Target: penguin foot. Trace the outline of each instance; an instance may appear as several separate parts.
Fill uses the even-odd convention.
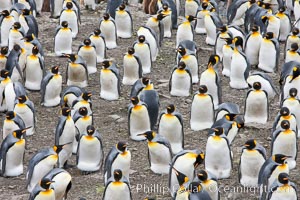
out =
[[[87,175],[92,174],[98,172],[96,171],[81,171],[81,175]]]

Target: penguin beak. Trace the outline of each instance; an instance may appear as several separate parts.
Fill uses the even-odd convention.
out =
[[[31,126],[27,127],[22,130],[22,133],[25,133],[26,131],[27,130],[33,127]]]
[[[174,171],[176,175],[177,177],[179,173],[178,172],[173,166],[172,168]]]
[[[146,137],[146,134],[142,133],[141,134],[137,134],[137,136],[142,136]]]

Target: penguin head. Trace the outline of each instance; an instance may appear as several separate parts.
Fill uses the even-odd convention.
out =
[[[113,173],[115,181],[118,182],[120,181],[123,175],[122,176],[122,171],[119,169],[115,169]]]
[[[84,39],[83,44],[86,46],[90,46],[91,45],[91,41],[88,37],[87,39]]]
[[[281,7],[278,9],[279,13],[282,13],[286,11],[285,7]]]
[[[32,53],[33,55],[37,55],[39,52],[39,50],[37,46],[34,46],[32,49]]]
[[[69,116],[70,116],[71,112],[71,109],[67,107],[63,107],[65,108],[62,108],[61,113],[62,111],[62,115],[66,117]]]
[[[34,35],[33,34],[30,34],[26,35],[23,39],[25,40],[23,41],[30,42],[34,39]]]
[[[183,70],[186,68],[186,64],[182,61],[178,63],[178,69]]]
[[[23,9],[22,12],[22,14],[28,16],[26,15],[30,15],[30,10],[28,9]]]
[[[156,17],[158,21],[159,20],[160,21],[167,16],[169,16],[162,13],[160,13],[156,15],[158,16]]]
[[[14,117],[15,119],[16,113],[13,111],[8,111],[6,114],[5,118],[8,120],[12,120]]]
[[[106,69],[110,67],[110,61],[106,60],[105,59],[102,63],[102,67]]]
[[[265,15],[261,17],[262,22],[265,24],[266,24],[266,23],[269,18],[269,17]],[[265,3],[264,6],[266,5]]]
[[[61,26],[65,28],[69,27],[68,26],[68,22],[66,21],[62,21]]]
[[[272,32],[268,32],[265,34],[265,38],[268,39],[269,39],[269,40],[274,38],[274,33]]]
[[[233,41],[236,47],[240,47],[243,48],[243,39],[239,36],[235,36],[237,37],[234,37]]]
[[[87,129],[87,134],[90,136],[94,134],[95,130],[95,127],[92,125],[87,126],[87,127],[86,131]]]
[[[21,24],[19,22],[15,22],[13,25],[13,28],[16,29],[20,29],[21,28]]]
[[[165,2],[162,6],[163,10],[166,11],[169,9],[168,3],[167,5]]]
[[[234,121],[236,118],[237,114],[229,113],[228,113],[224,115],[226,120],[230,121]]]
[[[272,156],[272,160],[277,163],[280,164],[284,164],[287,158],[290,158],[292,156],[288,156],[281,154],[276,154]]]
[[[7,10],[3,10],[1,13],[2,16],[5,17],[9,16],[10,14],[11,13]]]
[[[55,182],[53,181],[52,181],[48,178],[43,178],[40,182],[40,186],[44,189],[48,190],[49,189],[51,184]]]
[[[271,9],[271,4],[269,3],[263,3],[262,7],[266,9],[267,10]]]
[[[187,17],[186,15],[186,19],[190,22],[194,21],[196,18],[197,20],[197,18],[191,15],[188,15]]]
[[[288,184],[289,182],[289,175],[286,173],[281,173],[278,175],[278,179],[279,183],[280,183],[284,185]]]
[[[249,4],[253,4],[256,3],[256,0],[247,0],[251,3]]]
[[[144,35],[140,35],[139,37],[138,35],[138,40],[140,43],[144,43],[145,41],[145,36]]]
[[[297,35],[299,34],[299,29],[296,27],[295,26],[292,30],[292,34],[296,36]]]
[[[208,90],[206,85],[200,85],[199,88],[199,93],[202,94],[208,93],[207,92]]]
[[[259,7],[263,7],[264,6],[264,2],[261,0],[260,0],[256,2]]]
[[[138,136],[142,136],[147,137],[145,138],[149,141],[152,141],[156,135],[157,134],[153,131],[147,131],[144,133],[138,134]]]
[[[88,111],[86,107],[80,107],[78,111],[80,115],[85,116],[88,114]]]
[[[24,95],[20,95],[22,96],[17,97],[20,104],[21,103],[22,104],[26,102],[27,101],[27,97]]]
[[[103,16],[104,21],[105,20],[109,20],[110,16],[109,13],[104,13]]]
[[[119,6],[119,10],[125,10],[126,7],[124,3],[123,3]]]
[[[7,46],[3,46],[2,48],[1,46],[0,53],[2,55],[6,55],[8,52],[8,47]]]
[[[300,67],[296,66],[294,68],[293,66],[292,79],[288,82],[290,83],[296,78],[300,75]]]
[[[4,79],[6,79],[9,75],[9,71],[5,69],[2,69],[0,72],[0,77]]]
[[[201,152],[197,154],[196,159],[193,165],[194,165],[194,168],[196,168],[201,164],[202,164],[205,158],[205,154],[202,152]]]
[[[288,130],[290,128],[290,124],[288,120],[283,120],[280,125],[281,125],[281,128],[285,130]]]
[[[289,93],[290,97],[295,98],[297,95],[297,89],[295,88],[291,88],[289,91]]]
[[[175,110],[175,106],[173,104],[169,104],[167,107],[167,112],[168,114],[172,114]]]
[[[184,174],[179,171],[173,167],[173,169],[176,175],[179,185],[181,186],[189,181],[188,177]]]
[[[72,9],[73,7],[73,3],[71,2],[67,2],[66,5],[67,10],[68,9]]]
[[[131,97],[131,102],[133,105],[137,105],[139,102],[139,98],[137,97]]]
[[[93,93],[87,92],[83,92],[82,95],[82,99],[86,101],[87,101],[91,98],[92,94]]]
[[[133,47],[128,47],[128,53],[129,55],[133,55],[135,52],[135,51]]]
[[[98,28],[97,27],[94,31],[94,35],[99,36],[101,34],[101,30]]]
[[[59,66],[53,66],[51,69],[51,73],[56,74],[58,74],[59,70]]]
[[[32,128],[30,127],[26,127],[28,128],[20,129],[13,131],[13,136],[16,138],[21,139],[22,135],[26,133],[26,130]]]
[[[220,59],[221,58],[217,55],[211,55],[208,62],[208,67],[212,67],[219,63]]]
[[[260,90],[261,88],[261,83],[259,82],[254,82],[253,84],[253,88],[256,90]]]
[[[215,136],[221,136],[224,132],[224,128],[222,127],[217,127],[212,129],[214,133]]]
[[[13,50],[17,52],[18,52],[22,49],[21,48],[18,44],[16,44],[13,46]]]
[[[190,183],[188,187],[190,193],[196,193],[201,192],[202,188],[200,182],[196,182],[194,181]]]
[[[125,152],[127,148],[128,145],[127,142],[121,141],[119,142],[118,142],[116,146],[119,151],[121,152]]]
[[[204,170],[200,170],[197,174],[198,179],[202,182],[207,180],[208,179],[208,175],[206,171]]]
[[[181,56],[185,55],[186,53],[186,49],[182,46],[180,45],[179,47],[178,45],[177,52],[179,52]]]
[[[292,43],[291,46],[291,50],[293,51],[297,51],[299,47],[297,43]]]
[[[247,148],[245,149],[252,150],[256,147],[256,145],[257,143],[255,139],[249,139],[251,140],[247,140],[243,146]]]
[[[259,27],[257,25],[253,25],[251,29],[253,33],[254,32],[258,32],[259,31]]]
[[[216,29],[219,31],[223,33],[225,33],[228,29],[226,25],[224,25]]]
[[[203,10],[206,10],[208,6],[208,3],[207,2],[203,2],[201,6]]]
[[[76,61],[77,57],[75,54],[63,54],[63,56],[69,58],[69,60],[73,63]]]
[[[53,150],[58,154],[64,149],[65,145],[71,144],[71,142],[61,145],[57,145],[53,146]]]
[[[286,107],[282,107],[280,111],[280,115],[282,116],[286,116],[290,115],[290,110]]]
[[[210,10],[210,12],[213,12],[211,13],[216,12],[216,10],[213,6]]]
[[[150,78],[146,77],[143,77],[142,79],[142,83],[146,86],[150,84],[151,80],[150,82]]]

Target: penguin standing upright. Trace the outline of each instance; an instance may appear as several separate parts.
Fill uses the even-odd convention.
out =
[[[296,167],[297,151],[298,147],[297,142],[297,134],[296,130],[292,130],[290,127],[290,124],[288,120],[283,120],[280,125],[280,129],[275,130],[272,135],[271,152],[272,155],[279,154],[283,154],[288,156],[289,158],[286,159],[289,169],[293,169]]]
[[[37,10],[36,9],[36,4],[35,0],[15,0],[15,3],[19,3],[24,5],[26,9],[29,9],[34,17],[36,17]]]
[[[165,17],[166,16],[162,13],[158,13],[158,14],[152,16],[147,20],[146,25],[148,27],[155,31],[157,38],[159,46],[161,47],[164,36],[164,25],[162,21]]]
[[[1,93],[0,100],[0,111],[4,112],[5,111],[7,110],[5,95],[5,89],[9,83],[10,84],[12,82],[9,76],[9,71],[8,71],[4,69],[0,71],[0,95]]]
[[[159,50],[159,45],[156,33],[152,28],[146,26],[142,26],[138,29],[137,33],[138,37],[143,36],[145,37],[144,41],[146,40],[149,45],[151,53],[151,61],[156,61],[156,57],[158,56]],[[144,43],[145,42],[141,42],[139,38],[140,43]],[[145,73],[147,73],[146,70],[145,69]],[[147,72],[150,73],[150,69],[149,72]]]
[[[287,12],[285,8],[286,7],[281,7],[275,15],[277,17],[280,19],[280,23],[279,36],[279,41],[285,41],[292,28],[292,26],[290,16]]]
[[[29,200],[35,200],[42,199],[55,200],[55,193],[54,188],[50,185],[55,181],[52,181],[48,178],[41,177],[41,180],[37,182],[37,183],[30,193]]]
[[[71,2],[67,2],[66,4],[66,8],[63,9],[60,15],[60,16],[59,20],[61,25],[63,21],[67,21],[68,23],[69,28],[72,30],[72,38],[76,38],[77,34],[78,34],[79,26],[79,18],[78,14],[73,7],[73,3]]]
[[[214,109],[213,98],[210,94],[206,93],[208,92],[206,85],[200,85],[199,88],[199,93],[195,94],[193,97],[191,108],[190,125],[192,130],[196,131],[205,129],[209,128],[213,125],[214,121]]]
[[[61,100],[60,95],[62,88],[62,77],[59,73],[59,67],[57,66],[55,66],[50,69],[52,70],[48,72],[43,79],[41,83],[41,104],[47,107],[51,107],[59,105]]]
[[[44,57],[44,55],[43,48],[39,40],[33,35],[35,34],[29,34],[31,35],[27,35],[23,38],[24,40],[24,47],[26,55],[26,56],[30,55],[34,46],[37,46],[39,49],[39,53],[42,57],[43,59]]]
[[[135,51],[136,56],[139,57],[140,61],[141,61],[142,69],[143,74],[147,74],[151,72],[152,62],[151,51],[149,43],[146,41],[144,40],[146,39],[144,35],[140,35],[139,34],[138,39],[135,43],[134,41],[133,47]]]
[[[251,29],[251,32],[247,35],[245,43],[245,53],[248,59],[251,66],[257,66],[259,62],[259,52],[262,40],[262,36],[259,31],[259,27],[257,25],[253,25]]]
[[[286,51],[285,54],[285,63],[292,61],[300,62],[300,56],[299,45],[297,43],[293,43],[292,45],[291,43],[291,48]]]
[[[86,64],[84,60],[79,55],[71,54],[65,54],[65,56],[69,58],[66,75],[67,84],[68,86],[73,85],[81,87],[85,87],[88,86],[88,72]]]
[[[284,52],[285,52],[289,49],[290,49],[292,44],[295,43],[297,43],[299,47],[300,43],[299,29],[296,27],[294,27],[287,37],[285,43],[285,47]]]
[[[14,112],[12,111],[8,111],[7,113],[6,111],[5,119],[3,123],[3,132],[2,130],[3,136],[3,140],[5,139],[7,135],[8,135],[14,131],[20,129],[24,129],[25,127],[24,121]]]
[[[224,25],[218,28],[217,29],[218,32],[217,33],[215,46],[214,50],[215,54],[219,56],[221,61],[223,58],[223,46],[227,43],[226,40],[232,38],[232,34],[228,29],[228,27]]]
[[[190,183],[188,187],[189,188],[189,192],[188,199],[191,200],[201,199],[206,200],[211,200],[211,198],[209,194],[202,186],[200,182],[196,182],[194,181]]]
[[[176,154],[184,149],[184,137],[183,122],[182,115],[179,113],[175,111],[175,107],[173,104],[169,104],[171,105],[168,105],[165,111],[161,113],[160,117],[159,118],[159,125],[158,132],[159,134],[164,136],[170,143],[173,155],[174,154]]]
[[[222,58],[222,74],[227,77],[230,77],[231,70],[231,66],[232,56],[234,48],[232,42],[233,44],[233,39],[231,38],[225,38],[226,44],[223,45],[222,50],[223,57]]]
[[[5,101],[6,107],[8,111],[12,111],[14,109],[14,105],[16,97],[23,95],[26,95],[26,91],[22,83],[18,82],[12,82],[7,84],[4,91]]]
[[[168,4],[166,3],[164,3],[162,7],[162,10],[159,11],[159,13],[162,13],[164,17],[161,21],[163,24],[164,30],[163,37],[166,38],[171,38],[172,32],[172,26],[174,22],[175,24],[173,17],[173,10],[170,9]],[[176,22],[177,24],[177,20],[176,18]]]
[[[13,177],[21,175],[23,172],[23,159],[25,151],[25,144],[26,142],[23,135],[26,131],[26,128],[22,128],[24,129],[19,129],[14,131],[5,138],[2,143],[0,149],[0,171],[1,176],[8,177]]]
[[[272,131],[273,132],[274,132],[281,127],[281,123],[283,120],[287,120],[288,121],[290,125],[290,129],[297,132],[298,130],[299,132],[297,125],[297,121],[295,115],[290,112],[289,108],[285,107],[281,107],[280,111],[276,117],[273,124]]]
[[[92,115],[93,114],[92,107],[92,100],[91,102],[92,93],[84,91],[79,97],[72,102],[72,107],[71,105],[72,109],[71,116],[74,116],[74,113],[82,107],[85,107],[87,109],[88,113],[88,115]]]
[[[82,57],[85,61],[87,66],[88,72],[89,74],[96,73],[97,71],[96,65],[97,63],[97,59],[96,48],[92,43],[90,39],[85,39],[83,42],[83,44],[79,46],[78,51],[78,55]]]
[[[8,34],[8,44],[9,50],[12,50],[15,44],[17,44],[21,46],[22,48],[24,45],[24,44],[23,40],[22,40],[25,35],[24,30],[19,22],[15,22],[10,29],[9,33]]]
[[[117,34],[116,25],[114,19],[110,17],[111,16],[107,13],[105,13],[104,12],[103,17],[100,21],[100,28],[101,32],[104,36],[106,44],[106,46],[108,49],[112,49],[117,47]]]
[[[243,186],[248,187],[257,187],[258,185],[258,177],[260,169],[264,163],[266,159],[266,152],[265,148],[261,145],[254,139],[250,139],[243,145],[242,152],[240,159],[239,170],[239,181]]]
[[[187,16],[189,15],[194,16],[196,15],[198,7],[200,6],[199,1],[195,0],[186,0],[184,6],[184,15]]]
[[[270,32],[267,32],[261,43],[261,47],[259,53],[259,61],[258,68],[259,68],[267,72],[272,72],[277,71],[278,64],[279,60],[279,52],[280,54],[279,47],[278,39],[274,38],[274,33]]]
[[[189,40],[193,41],[194,39],[194,29],[192,23],[197,18],[191,15],[187,15],[189,16],[186,16],[186,20],[179,25],[177,30],[176,37],[176,47],[178,47],[180,42],[184,41],[185,40]]]
[[[104,158],[102,139],[99,132],[97,130],[96,131],[94,126],[90,125],[86,129],[87,135],[82,135],[79,139],[78,143],[78,147],[76,157],[77,168],[82,171],[87,172],[92,172],[100,170],[102,166]]]
[[[6,46],[4,46],[0,48],[0,70],[4,69],[6,65],[8,52],[8,47]]]
[[[189,68],[187,68],[185,63],[183,62],[179,62],[177,66],[175,66],[172,72],[169,82],[169,90],[171,95],[174,96],[188,96],[191,94],[192,90],[192,76]]]
[[[106,57],[106,46],[105,39],[103,35],[102,33],[101,35],[101,30],[98,28],[96,28],[93,33],[90,34],[89,38],[94,46],[95,46],[97,58],[97,63],[101,63]]]
[[[135,55],[135,51],[133,47],[129,47],[128,50],[127,54],[124,56],[123,61],[124,74],[122,82],[125,85],[133,85],[138,79],[142,77],[142,64],[139,58]]]
[[[25,127],[31,127],[26,131],[26,135],[31,135],[35,133],[35,120],[36,122],[35,115],[35,111],[33,102],[29,100],[27,96],[23,95],[16,97],[15,105],[13,111],[20,116],[20,117],[24,122],[25,123]]]
[[[119,71],[115,63],[107,60],[106,60],[102,62],[103,69],[101,69],[100,76],[100,87],[101,85],[100,97],[107,100],[116,100],[119,98],[120,94],[120,78]]]
[[[271,13],[267,13],[261,17],[261,19],[264,24],[265,28],[265,32],[271,32],[273,33],[273,37],[277,39],[279,38],[280,30],[280,21],[279,17],[276,16]]]
[[[106,185],[108,181],[113,175],[114,170],[118,169],[122,170],[124,176],[129,180],[129,174],[131,162],[131,153],[127,148],[128,143],[121,141],[114,145],[108,153],[105,159],[104,170],[104,184]]]
[[[189,193],[190,190],[187,189],[189,185],[189,178],[184,174],[179,171],[173,167],[173,169],[176,175],[177,179],[178,190],[174,192],[173,196],[175,197],[173,199],[177,200],[184,199],[188,199]]]
[[[295,88],[298,90],[300,90],[299,84],[300,80],[300,64],[297,66],[298,63],[296,63],[290,62],[285,64],[288,66],[290,66],[287,68],[283,68],[282,71],[282,73],[283,77],[285,73],[287,73],[284,79],[284,81],[282,85],[282,89],[281,96],[282,99],[286,98],[288,96],[288,92],[291,88]],[[290,69],[288,68],[290,67],[293,67]],[[290,64],[292,65],[289,65]],[[296,65],[293,65],[294,64]],[[299,98],[299,95],[298,96]]]
[[[56,28],[56,32],[54,40],[54,51],[57,56],[61,56],[65,54],[71,54],[72,52],[72,30],[69,26],[68,28],[68,22],[66,21],[62,21],[60,26]]]
[[[8,46],[8,38],[10,30],[10,29],[13,25],[15,22],[15,20],[13,16],[11,16],[9,11],[7,10],[2,10],[0,18],[0,26],[1,24],[0,33],[0,38],[1,44],[0,42],[1,47]]]
[[[103,200],[110,200],[115,199],[132,200],[132,198],[130,186],[128,180],[125,176],[123,176],[122,170],[118,169],[115,169],[113,173],[113,177],[112,177],[108,180],[105,188],[103,194]]]
[[[217,188],[218,188],[218,183],[216,179],[212,177],[208,177],[211,175],[204,170],[200,170],[197,174],[197,179],[200,181],[201,185],[206,192],[207,190],[207,192],[212,200],[220,200],[220,193]]]
[[[126,8],[125,4],[123,2],[116,11],[115,19],[115,23],[117,32],[117,36],[121,38],[131,38],[133,31],[133,26],[132,17],[130,13]]]
[[[212,8],[209,13],[207,13],[204,17],[204,23],[206,31],[207,36],[206,37],[206,41],[205,39],[206,44],[213,46],[215,45],[217,33],[217,28],[221,27],[223,24],[223,23],[217,13],[216,13],[214,8]]]
[[[25,69],[24,74],[25,84],[25,88],[36,91],[36,90],[40,90],[43,77],[45,68],[44,64],[44,60],[39,54],[38,56],[39,50],[37,46],[34,46],[32,50],[32,54],[28,56],[27,56]]]
[[[84,4],[85,8],[91,10],[91,11],[95,11],[96,7],[96,1],[94,0],[84,0]]]
[[[138,97],[132,97],[131,99],[131,103],[128,108],[128,127],[130,138],[137,141],[146,139],[142,136],[137,135],[151,130],[150,118],[148,112],[147,105],[139,100]]]
[[[148,149],[149,155],[148,157],[150,165],[150,169],[155,173],[160,174],[168,174],[169,170],[169,163],[171,162],[172,156],[171,147],[169,141],[163,136],[154,132],[155,131],[147,131],[147,132],[139,134],[137,135],[146,137],[148,141]]]
[[[23,71],[25,67],[26,57],[26,53],[23,48],[21,48],[17,43],[10,52],[8,56],[6,64],[5,69],[9,71],[9,75],[12,81],[14,82],[21,81],[23,78]]]
[[[219,107],[218,106],[222,101],[221,96],[222,98],[222,94],[220,82],[220,78],[217,71],[216,72],[216,67],[219,63],[220,59],[218,55],[211,55],[208,62],[207,68],[205,71],[204,70],[200,76],[200,85],[205,85],[207,88],[207,93],[211,95],[214,105],[215,108]]]
[[[244,20],[245,14],[249,7],[254,3],[255,3],[255,0],[245,0],[241,1],[236,1],[232,2],[228,8],[227,16],[228,22],[228,24],[238,25],[242,25],[244,24]]]
[[[205,14],[206,16],[210,11],[208,9],[208,4],[207,2],[203,2],[199,8],[198,9],[196,15],[197,19],[195,25],[195,32],[198,34],[205,34],[206,32],[204,21]]]
[[[218,127],[213,129],[214,133],[209,136],[207,142],[206,146],[205,167],[206,170],[217,178],[217,179],[228,178],[232,169],[232,154],[231,149],[229,145],[229,143],[226,137],[223,133],[224,133],[224,129],[222,127]]]
[[[24,30],[24,35],[33,35],[37,38],[39,33],[38,24],[34,16],[32,14],[31,16],[30,10],[26,9],[24,9],[19,17],[19,21]]]
[[[59,18],[60,15],[63,8],[63,4],[64,0],[50,0],[50,6],[51,4],[50,9],[51,13],[50,18]]]

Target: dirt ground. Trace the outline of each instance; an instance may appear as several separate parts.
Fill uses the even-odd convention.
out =
[[[146,142],[136,142],[129,139],[127,129],[127,107],[129,103],[129,95],[131,87],[122,85],[121,96],[118,101],[107,101],[99,98],[99,69],[98,73],[91,75],[87,90],[93,93],[93,106],[95,127],[99,130],[103,137],[104,151],[106,155],[110,148],[120,140],[128,140],[132,158],[131,166],[132,172],[130,176],[133,198],[135,200],[139,200],[149,196],[167,200],[171,199],[168,193],[163,194],[162,188],[167,188],[168,175],[156,175],[149,168]],[[168,82],[171,70],[175,64],[175,30],[171,39],[164,39],[163,45],[155,62],[150,76],[160,96],[160,107],[162,111],[168,103],[174,103],[178,111],[182,113],[184,120],[185,142],[185,149],[191,149],[198,148],[204,150],[207,138],[207,131],[191,131],[189,124],[190,109],[192,97],[171,97],[168,90]],[[29,195],[25,187],[25,174],[29,160],[38,150],[54,145],[54,132],[59,116],[59,107],[47,108],[40,106],[40,94],[35,92],[29,92],[29,97],[35,104],[37,116],[37,132],[32,136],[28,138],[28,149],[25,154],[24,167],[24,174],[14,178],[6,178],[0,177],[0,200],[19,200],[28,199]],[[270,155],[270,139],[272,122],[279,109],[278,96],[270,103],[270,119],[268,125],[258,125],[242,128],[232,145],[234,167],[230,178],[219,181],[221,192],[221,199],[257,199],[257,191],[241,190],[238,180],[238,166],[241,149],[241,145],[248,139],[255,138],[266,147]],[[82,175],[76,167],[68,170],[71,174],[73,186],[67,199],[75,200],[83,197],[89,200],[102,199],[104,189],[102,171],[87,175]],[[37,18],[40,31],[40,40],[43,46],[45,54],[45,65],[47,69],[58,64],[64,78],[68,59],[55,57],[53,50],[55,28],[58,24],[57,20],[49,19],[49,13],[43,13],[41,17]],[[134,36],[129,39],[118,39],[118,48],[108,51],[108,57],[114,59],[118,64],[122,75],[123,55],[137,38],[136,31],[140,25],[144,25],[148,17],[138,7],[129,7],[134,19]],[[73,43],[73,49],[76,53],[79,45],[99,24],[99,20],[106,8],[106,4],[102,3],[97,8],[97,12],[82,10],[80,31],[78,36]],[[233,102],[238,104],[242,113],[244,108],[244,102],[247,90],[237,90],[229,88],[229,79],[222,77],[223,102]],[[201,72],[205,69],[209,57],[213,52],[213,48],[205,45],[205,36],[196,34],[195,39],[199,48],[199,62]],[[299,187],[299,166],[291,172],[291,178]],[[270,74],[279,91],[278,79],[278,74]],[[280,67],[283,59],[283,44],[281,44]],[[72,155],[71,164],[75,164],[75,156]],[[2,113],[0,123],[3,124],[4,116]],[[138,190],[139,186],[143,186],[144,190]],[[67,85],[64,80],[63,87]],[[193,86],[196,92],[197,86]],[[205,167],[201,165],[198,169]]]

